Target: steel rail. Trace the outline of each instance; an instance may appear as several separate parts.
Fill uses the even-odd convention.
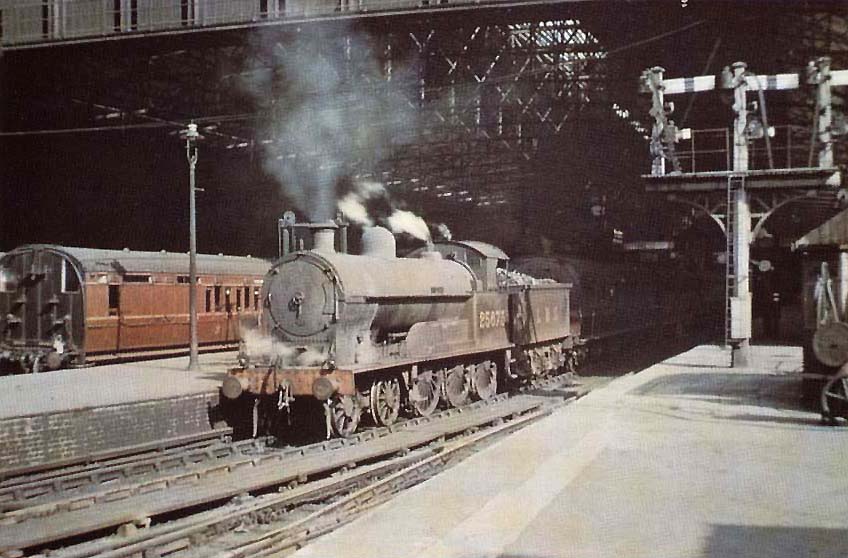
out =
[[[94,459],[79,465],[43,471],[36,474],[10,478],[0,482],[0,512],[31,506],[47,497],[74,491],[80,491],[93,485],[112,483],[120,479],[124,480],[153,471],[159,471],[178,466],[179,462],[185,463],[190,454],[202,454],[235,446],[228,438],[233,429],[227,428],[211,431],[203,436],[184,437],[145,445],[142,451],[137,445],[119,452],[111,452],[112,458],[104,459]],[[157,447],[149,451],[148,447]]]
[[[279,494],[263,496],[249,502],[228,506],[137,532],[126,539],[110,539],[76,549],[52,553],[53,558],[120,558],[137,555],[157,555],[193,547],[208,545],[210,539],[214,540],[216,534],[229,532],[228,525],[258,523],[257,519],[290,513],[293,506],[328,499],[353,489],[353,493],[337,503],[323,505],[320,512],[315,512],[278,530],[260,535],[259,540],[277,541],[279,532],[299,531],[301,525],[338,507],[353,499],[359,499],[385,486],[399,487],[398,478],[411,478],[411,471],[427,471],[429,475],[436,472],[431,465],[436,457],[444,467],[462,450],[469,450],[483,442],[515,430],[552,412],[558,405],[548,403],[527,412],[508,422],[491,421],[496,424],[483,431],[468,434],[468,430],[452,439],[439,441],[434,444],[391,459],[387,462],[358,467],[354,471],[310,482]],[[254,551],[254,542],[245,543],[243,553],[235,552],[235,556],[248,555]]]
[[[519,397],[520,393],[510,396],[506,394],[465,407],[443,411],[429,420],[412,419],[396,427],[384,428],[382,433],[365,431],[359,439],[352,442],[339,440],[232,461],[127,486],[118,486],[107,492],[20,510],[21,513],[0,514],[0,552],[27,549],[112,527],[227,499],[237,495],[293,482],[303,482],[309,478],[343,470],[356,464],[383,458],[399,451],[417,448],[437,440],[504,417],[523,413],[537,407],[550,398],[533,396]],[[547,387],[563,387],[561,381],[529,386],[537,390]]]
[[[510,395],[505,393],[487,402],[480,402],[457,409],[449,409],[426,418],[413,418],[392,426],[368,430],[348,439],[335,439],[305,446],[281,449],[268,448],[262,439],[226,443],[204,448],[179,448],[161,457],[157,454],[137,460],[129,459],[116,465],[71,472],[65,475],[57,471],[53,476],[30,483],[21,483],[7,489],[0,487],[0,523],[22,522],[31,517],[40,517],[102,501],[113,501],[140,491],[149,491],[159,487],[164,488],[175,479],[182,479],[187,472],[202,475],[202,470],[190,469],[201,465],[213,470],[220,469],[220,462],[230,466],[238,466],[241,458],[252,461],[267,454],[297,457],[362,442],[406,428],[441,420],[448,421],[471,409],[508,399]],[[538,389],[561,383],[563,376],[539,381],[522,388],[519,393],[528,389]],[[139,486],[132,487],[133,481]]]
[[[257,540],[229,548],[215,555],[215,558],[231,558],[268,556],[305,543],[352,520],[363,512],[386,501],[399,492],[417,484],[445,469],[460,458],[459,453],[469,452],[478,445],[496,436],[515,430],[551,413],[560,406],[548,405],[507,422],[470,435],[459,440],[445,442],[438,452],[389,475],[338,500],[328,504],[295,522],[262,534]]]

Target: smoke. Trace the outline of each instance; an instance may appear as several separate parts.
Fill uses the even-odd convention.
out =
[[[442,240],[449,241],[452,239],[452,233],[449,228],[445,223],[439,223],[434,226],[435,232],[435,236]]]
[[[431,239],[429,228],[424,219],[410,211],[396,207],[383,184],[372,180],[357,180],[353,182],[353,189],[340,199],[338,208],[350,222],[363,226],[373,226],[375,222],[388,228],[395,234],[408,234],[420,240],[427,241]]]
[[[276,358],[289,359],[294,353],[294,348],[286,344],[279,342],[272,337],[261,332],[255,329],[245,329],[241,330],[242,350],[246,356],[252,360],[255,359]]]
[[[343,197],[338,203],[338,210],[342,212],[349,222],[363,226],[373,226],[373,221],[369,215],[363,199],[352,192]]]
[[[279,366],[321,366],[328,358],[327,353],[313,347],[299,347],[276,340],[271,336],[254,329],[244,329],[241,334],[242,338],[242,353],[249,361],[270,363]]]
[[[298,34],[289,42],[279,42],[279,34],[262,33],[253,45],[254,59],[267,60],[272,67],[241,72],[242,87],[270,115],[260,132],[260,143],[264,145],[263,169],[277,180],[291,201],[314,222],[334,218],[337,207],[337,186],[342,178],[374,171],[374,166],[388,155],[392,146],[403,143],[417,128],[415,112],[394,84],[404,81],[396,66],[389,75],[381,66],[367,38],[355,35],[349,29],[330,33],[317,30]],[[367,218],[355,206],[355,200],[342,199],[338,204],[352,220]]]
[[[397,209],[387,218],[387,225],[394,234],[406,233],[418,239],[429,242],[430,238],[429,228],[423,218],[409,211]]]
[[[374,226],[374,221],[368,207],[368,203],[372,200],[381,198],[388,202],[388,195],[386,189],[381,183],[370,180],[356,180],[353,184],[353,189],[340,199],[338,203],[338,208],[350,222],[363,226]]]

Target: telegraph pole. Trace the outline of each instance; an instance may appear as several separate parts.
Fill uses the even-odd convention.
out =
[[[199,370],[197,322],[196,292],[197,288],[196,251],[196,201],[195,172],[198,155],[197,143],[202,137],[197,130],[197,125],[192,121],[180,135],[186,142],[186,155],[189,166],[189,190],[190,196],[189,210],[190,214],[189,233],[190,237],[189,256],[189,308],[190,330],[190,349],[188,371]]]

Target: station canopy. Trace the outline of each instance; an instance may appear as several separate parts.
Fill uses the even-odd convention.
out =
[[[807,233],[793,244],[793,248],[798,249],[817,247],[831,246],[841,248],[848,248],[848,209],[842,211],[818,227],[812,230]]]

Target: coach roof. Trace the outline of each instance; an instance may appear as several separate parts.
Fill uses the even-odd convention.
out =
[[[117,272],[121,274],[134,273],[162,273],[189,274],[189,254],[185,253],[98,249],[35,244],[17,247],[7,255],[40,249],[44,249],[67,255],[78,262],[86,273],[109,272]],[[197,273],[202,274],[229,275],[255,275],[264,276],[270,267],[270,262],[260,258],[202,254],[197,254]]]

